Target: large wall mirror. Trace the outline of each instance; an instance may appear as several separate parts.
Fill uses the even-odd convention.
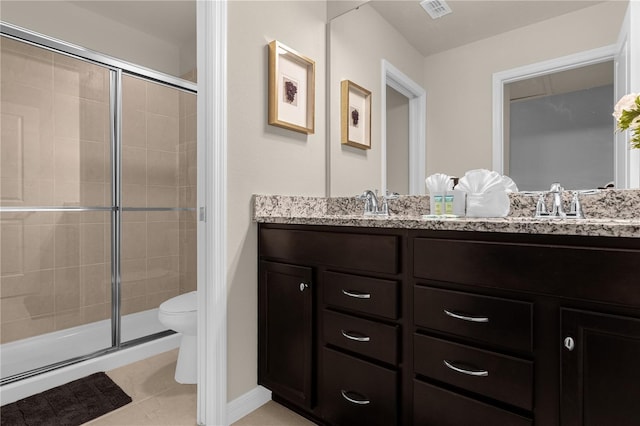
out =
[[[425,95],[422,82],[424,75],[424,58],[374,7],[371,2],[350,10],[331,20],[328,25],[329,77],[328,95],[330,135],[328,145],[328,191],[331,196],[347,196],[359,193],[366,189],[388,190],[408,194],[414,187],[423,187],[410,179],[410,172],[424,179],[424,161],[414,161],[425,156],[424,151]],[[371,148],[365,150],[340,144],[340,85],[342,80],[349,80],[372,92],[371,113]]]
[[[392,122],[379,123],[383,116],[381,101],[390,99],[386,93],[380,63],[386,60],[426,90],[426,149],[422,158],[426,175],[438,172],[460,177],[467,170],[478,168],[494,169],[512,174],[523,190],[546,190],[553,181],[559,180],[568,188],[590,188],[616,181],[616,187],[633,187],[633,179],[619,180],[620,162],[615,151],[611,110],[618,94],[613,92],[613,56],[587,64],[568,67],[581,74],[579,78],[569,72],[555,76],[536,75],[534,80],[515,83],[504,91],[515,93],[512,108],[504,108],[509,115],[541,119],[546,114],[552,113],[558,126],[562,121],[561,106],[570,101],[580,106],[573,113],[581,116],[574,123],[592,136],[591,149],[584,149],[590,143],[575,134],[566,140],[559,127],[547,132],[536,145],[521,142],[532,136],[525,133],[535,124],[508,125],[518,132],[500,153],[504,166],[495,161],[492,81],[494,74],[588,51],[606,48],[615,49],[628,5],[627,1],[446,1],[452,13],[433,20],[416,1],[395,1],[373,0],[332,18],[328,25],[329,104],[328,191],[331,196],[352,195],[366,189],[385,188],[403,193],[408,190],[404,176],[408,173],[410,156],[400,149],[389,152],[402,137],[403,131],[391,131]],[[348,79],[372,90],[372,149],[366,152],[341,147],[339,143],[339,97],[336,92],[342,79]],[[557,174],[546,169],[555,160],[564,174]],[[569,157],[584,167],[562,167]],[[385,129],[386,152],[381,152],[381,132]],[[584,87],[569,87],[568,82],[584,80]],[[595,154],[587,161],[581,156],[592,149]],[[623,160],[632,165],[635,160],[632,153]],[[545,98],[542,92],[532,93],[539,87],[546,87]],[[585,130],[585,124],[591,129],[598,122],[598,130]],[[402,99],[392,94],[395,101],[402,105]],[[532,157],[535,150],[548,151]],[[563,139],[563,146],[551,142]],[[396,122],[408,122],[404,117]],[[534,107],[535,114],[527,112]]]

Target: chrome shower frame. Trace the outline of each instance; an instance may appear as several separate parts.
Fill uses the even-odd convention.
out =
[[[141,78],[193,94],[197,94],[197,84],[177,77],[134,64],[38,33],[7,23],[0,21],[0,36],[19,41],[80,60],[101,66],[109,70],[110,86],[109,91],[111,186],[111,206],[75,206],[71,207],[61,206],[7,207],[0,206],[0,213],[27,212],[83,212],[98,211],[109,212],[111,217],[111,343],[110,347],[88,354],[20,373],[0,380],[0,386],[11,383],[127,348],[148,342],[174,333],[171,329],[125,342],[121,341],[122,334],[121,325],[121,268],[120,255],[122,231],[122,213],[128,211],[145,211],[149,212],[170,211],[196,211],[196,208],[132,207],[122,207],[121,169],[122,157],[121,151],[122,139],[122,78],[123,74]]]

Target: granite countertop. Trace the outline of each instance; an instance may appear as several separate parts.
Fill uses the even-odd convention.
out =
[[[265,195],[254,195],[253,218],[255,222],[282,224],[339,226],[460,231],[548,234],[640,238],[640,190],[608,190],[599,195],[583,197],[583,208],[587,219],[536,219],[532,217],[535,210],[536,198],[511,193],[511,211],[508,217],[500,218],[471,218],[467,217],[445,218],[425,217],[429,212],[429,196],[404,196],[389,203],[390,216],[386,217],[366,216],[362,214],[362,202],[350,197],[337,197],[333,198]]]

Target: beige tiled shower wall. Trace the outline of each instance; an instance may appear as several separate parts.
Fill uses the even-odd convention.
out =
[[[0,41],[1,66],[0,205],[5,206],[78,206],[107,207],[111,205],[111,179],[109,118],[109,72],[104,68],[2,37]],[[0,341],[4,343],[109,318],[111,310],[111,228],[109,212],[21,212],[2,213],[0,225]],[[123,205],[131,207],[195,207],[195,96],[133,77],[123,76]],[[169,297],[195,288],[195,215],[190,212],[125,212],[123,216],[122,242],[123,314],[154,308]],[[193,130],[187,130],[184,125],[193,125]]]
[[[2,37],[1,42],[1,87],[0,202],[2,206],[30,207],[37,206],[108,206],[110,190],[109,157],[109,73],[102,68]],[[1,342],[7,342],[107,318],[110,311],[110,225],[108,212],[23,212],[2,214],[0,226],[0,266]]]

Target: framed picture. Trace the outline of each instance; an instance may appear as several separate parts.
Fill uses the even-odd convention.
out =
[[[269,85],[268,120],[269,124],[302,133],[309,134],[314,134],[315,77],[315,62],[303,56],[279,42],[275,40],[269,43]]]
[[[341,81],[341,140],[343,144],[363,149],[371,149],[371,92],[368,90],[348,80]]]

